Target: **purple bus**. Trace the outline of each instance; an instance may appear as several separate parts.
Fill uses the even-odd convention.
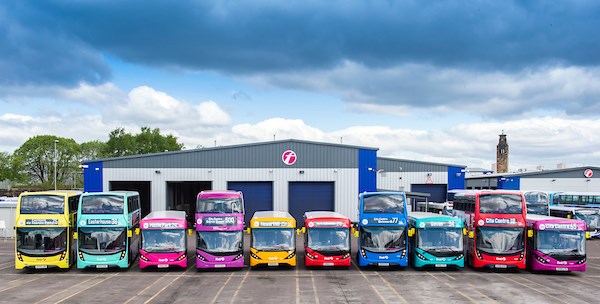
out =
[[[529,270],[538,271],[585,271],[586,267],[586,239],[588,235],[586,232],[586,226],[585,221],[532,214],[527,214],[528,243],[527,254],[527,266]]]
[[[142,244],[140,250],[139,263],[139,267],[143,269],[150,266],[160,268],[178,267],[187,268],[187,254],[186,256],[187,243],[186,230],[187,226],[186,215],[184,211],[154,211],[149,214],[140,221],[140,226],[142,237]]]
[[[220,191],[212,190],[200,192],[197,197],[195,222],[197,235],[196,254],[196,268],[241,268],[244,266],[243,243],[244,217],[244,204],[243,195],[241,191],[223,190]]]

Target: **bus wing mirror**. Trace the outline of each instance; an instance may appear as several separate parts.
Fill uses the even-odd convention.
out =
[[[304,235],[306,232],[306,227],[302,227],[301,231]]]
[[[78,232],[74,232],[73,234],[73,238],[76,239],[78,239]]]
[[[466,237],[467,233],[467,229],[465,228],[462,229],[463,235],[465,235]]]
[[[527,232],[527,236],[530,238],[534,237],[533,236],[533,230],[531,229],[530,228]]]
[[[469,231],[468,233],[468,237],[472,239],[474,238],[474,232],[473,231]]]
[[[570,215],[569,213],[567,216],[568,219],[571,219],[572,217],[571,213]]]
[[[359,236],[359,231],[358,230],[354,230],[353,234],[355,238],[358,238]]]
[[[140,228],[135,228],[135,234],[138,235],[140,234]]]
[[[590,239],[591,237],[590,232],[588,231],[585,232],[586,239]]]
[[[130,239],[133,235],[133,231],[132,230],[129,230],[127,231],[127,235]]]
[[[408,235],[409,237],[413,237],[415,233],[415,228],[410,228],[408,231]]]
[[[250,234],[251,230],[251,228],[246,228],[245,231],[247,234]]]
[[[193,233],[193,230],[191,229],[187,229],[187,233],[190,237]]]
[[[296,229],[296,234],[299,235],[303,232],[302,231],[301,229]]]

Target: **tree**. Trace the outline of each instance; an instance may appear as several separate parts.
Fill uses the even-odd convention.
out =
[[[161,135],[159,128],[151,129],[148,127],[142,127],[140,133],[135,135],[128,133],[127,134],[123,128],[118,128],[110,132],[108,141],[106,145],[106,156],[110,157],[154,153],[166,151],[179,151],[185,146],[177,142],[177,138],[171,134],[167,135]]]
[[[79,156],[79,160],[80,162],[88,160],[93,160],[107,157],[106,153],[107,149],[107,143],[97,140],[93,141],[85,142],[80,144],[80,150],[81,152]]]
[[[30,138],[16,150],[13,156],[13,162],[18,169],[29,178],[33,183],[50,184],[54,182],[54,163],[56,160],[56,167],[57,185],[61,185],[66,176],[69,176],[79,168],[80,147],[73,139],[57,137],[52,135],[40,135]],[[59,140],[56,144],[56,156],[55,153],[55,140]]]
[[[12,158],[10,154],[6,152],[0,152],[0,181],[9,180],[13,180],[15,175],[13,170],[12,163]]]

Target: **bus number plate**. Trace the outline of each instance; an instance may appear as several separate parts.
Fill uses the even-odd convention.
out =
[[[495,265],[495,268],[500,268],[504,269],[507,268],[507,265],[499,264],[500,265]]]
[[[36,264],[35,269],[47,269],[48,266],[46,265],[37,265]]]
[[[569,271],[569,269],[567,268],[556,268],[556,271]]]
[[[330,262],[325,262],[324,261],[323,266],[334,266],[334,263]]]
[[[388,263],[378,263],[378,266],[385,266],[386,267],[391,265]]]
[[[279,263],[268,263],[268,266],[279,266]]]
[[[104,269],[108,268],[108,265],[97,265],[96,268],[100,269]]]
[[[447,267],[447,264],[435,264],[435,267],[438,268],[443,268]]]
[[[215,264],[214,267],[217,268],[224,268],[227,266],[224,264]]]
[[[157,268],[167,268],[170,266],[167,264],[159,264],[158,263]]]

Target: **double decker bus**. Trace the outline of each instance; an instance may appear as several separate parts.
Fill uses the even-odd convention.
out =
[[[185,211],[154,211],[149,214],[140,221],[140,229],[136,229],[136,234],[141,233],[141,247],[139,250],[139,266],[142,270],[147,267],[167,268],[172,267],[176,267],[187,268],[187,238],[186,234],[187,224],[186,215]]]
[[[560,205],[556,206],[550,206],[550,215],[552,216],[565,218],[570,219],[578,219],[583,220],[586,224],[586,230],[590,235],[592,237],[596,238],[600,238],[600,208],[595,208],[585,207],[569,205]]]
[[[527,268],[534,271],[585,271],[586,267],[586,226],[584,220],[574,220],[541,215],[533,215],[527,214],[527,220],[528,235],[529,239],[527,243]]]
[[[128,268],[134,261],[139,251],[139,235],[132,232],[139,227],[141,214],[139,193],[132,191],[110,191],[106,192],[88,192],[81,194],[78,213],[77,248],[77,269],[94,268],[98,269],[113,268]]]
[[[196,219],[196,226],[197,241],[196,250],[196,268],[241,268],[244,266],[243,243],[244,219],[244,202],[242,192],[238,191],[227,190],[221,191],[212,190],[200,192],[197,197],[195,221]]]
[[[351,231],[352,225],[350,219],[338,213],[329,211],[313,211],[304,213],[304,226],[301,231],[305,234],[304,242],[305,252],[305,266],[309,267],[314,266],[341,266],[348,267],[351,265],[350,242]]]
[[[273,266],[286,265],[294,267],[297,265],[295,232],[296,222],[292,215],[288,212],[282,211],[256,211],[251,219],[249,228],[247,228],[247,232],[251,234],[250,247],[250,267],[261,266]]]
[[[56,190],[54,191],[25,192],[18,196],[15,229],[16,234],[15,251],[15,269],[25,269],[68,268],[74,263],[75,251],[73,236],[76,225],[77,207],[81,191]]]
[[[544,191],[527,190],[529,191],[522,191],[526,201],[527,213],[528,214],[549,215],[549,208],[551,196],[551,193]]]
[[[396,266],[408,266],[407,214],[406,197],[404,192],[364,192],[359,195],[359,213],[358,232],[359,234],[357,260],[359,266],[379,266],[383,267]]]
[[[468,264],[475,268],[512,268],[525,269],[525,232],[526,204],[522,193],[515,191],[491,190],[483,190],[481,191],[456,194],[454,198],[454,214],[463,220],[468,230],[466,257]]]
[[[464,256],[463,237],[466,233],[462,220],[458,218],[446,215],[440,215],[423,212],[410,212],[408,217],[410,240],[410,258],[413,266],[418,268],[427,267],[439,268],[456,267],[464,267]]]

